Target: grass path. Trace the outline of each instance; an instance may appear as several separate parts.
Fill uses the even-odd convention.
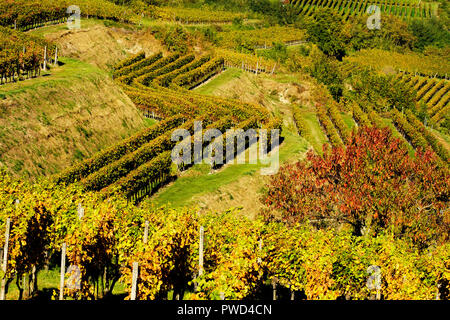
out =
[[[182,174],[173,182],[145,201],[150,201],[157,206],[168,205],[175,207],[203,204],[215,208],[222,206],[218,209],[228,209],[229,201],[221,202],[223,198],[239,198],[240,202],[236,201],[237,205],[247,205],[249,211],[254,211],[254,207],[258,204],[257,199],[267,180],[267,176],[261,176],[260,171],[266,164],[229,164],[211,174],[208,164],[195,165],[186,172]],[[303,158],[309,147],[308,142],[297,134],[292,126],[284,126],[282,135],[284,139],[279,149],[279,157],[280,165]],[[208,82],[194,90],[198,93],[209,95],[213,95],[225,90],[229,90],[229,83],[243,76],[243,71],[237,68],[230,68]],[[288,112],[283,112],[288,106],[278,100],[274,102],[274,113],[281,115],[285,118],[290,116]],[[281,83],[289,83],[296,80],[295,77],[286,77],[278,79],[274,80]],[[257,85],[242,78],[242,83],[250,87]],[[265,97],[270,97],[270,92],[264,92]],[[218,201],[214,200],[218,196]]]
[[[240,69],[236,68],[230,68],[220,74],[216,77],[204,84],[194,89],[195,92],[201,94],[207,95],[211,95],[218,89],[230,81],[235,78],[239,78],[239,77],[243,72],[245,72]]]
[[[169,204],[173,207],[181,207],[192,203],[192,198],[204,194],[217,191],[219,188],[236,181],[243,177],[256,175],[260,175],[260,169],[267,166],[260,163],[257,164],[227,165],[222,169],[210,175],[209,164],[200,164],[193,167],[185,174],[156,194],[151,200],[156,206]],[[286,131],[283,135],[285,139],[280,147],[279,159],[281,164],[297,159],[301,158],[308,148],[307,142],[302,138],[290,131]]]
[[[318,120],[315,112],[304,112],[303,114],[304,118],[310,129],[311,133],[312,136],[314,140],[310,142],[316,152],[321,154],[322,152],[322,145],[328,142],[328,138],[327,137],[323,131]]]
[[[8,96],[43,87],[52,87],[56,84],[66,83],[69,85],[75,80],[81,80],[86,79],[87,76],[98,75],[106,75],[106,73],[100,69],[87,63],[75,59],[60,57],[59,62],[63,65],[57,66],[50,65],[50,69],[45,72],[41,72],[41,76],[16,82],[4,84],[0,86],[0,93],[4,96]]]

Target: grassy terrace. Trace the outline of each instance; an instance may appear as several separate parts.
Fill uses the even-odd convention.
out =
[[[259,176],[261,169],[269,166],[258,162],[258,164],[227,165],[215,172],[211,172],[208,164],[201,164],[195,165],[175,181],[161,190],[150,199],[156,205],[170,205],[174,207],[181,207],[190,204],[195,204],[194,198],[199,196],[216,192],[220,188],[238,181],[243,178]],[[309,148],[308,142],[297,134],[293,128],[283,127],[282,139],[284,138],[279,149],[279,155],[280,165],[302,157]],[[212,95],[225,84],[232,80],[241,76],[244,71],[236,68],[231,68],[194,90],[198,93]],[[318,143],[323,143],[325,140],[319,126],[317,129],[319,138]],[[279,82],[284,83],[294,80],[290,77],[280,77]],[[315,127],[319,122],[311,124]],[[246,153],[248,160],[248,149]]]

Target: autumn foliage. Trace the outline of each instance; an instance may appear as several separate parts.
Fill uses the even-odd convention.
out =
[[[264,201],[268,208],[264,212],[266,220],[281,220],[289,224],[308,220],[317,225],[350,225],[355,235],[360,235],[365,233],[376,234],[383,230],[389,230],[397,236],[409,236],[416,244],[427,245],[433,240],[447,240],[448,236],[450,218],[447,210],[449,193],[449,169],[437,166],[436,155],[430,150],[418,151],[414,158],[409,157],[400,140],[394,138],[388,129],[365,128],[353,134],[347,148],[324,149],[324,157],[319,156],[311,152],[307,155],[307,160],[282,168],[277,176],[273,177]]]

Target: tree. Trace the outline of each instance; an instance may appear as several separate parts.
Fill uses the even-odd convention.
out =
[[[326,8],[327,9],[319,9],[310,22],[306,24],[309,40],[315,42],[318,46],[326,55],[334,57],[341,61],[346,54],[345,48],[347,41],[347,37],[344,32],[344,22],[340,16],[337,13],[330,9]]]
[[[434,17],[430,19],[414,19],[409,26],[409,29],[416,38],[414,45],[414,47],[421,51],[422,51],[428,46],[432,45],[441,48],[447,46],[450,42],[450,35],[443,22]]]
[[[417,152],[415,158],[410,158],[400,139],[395,139],[389,129],[365,128],[353,134],[346,148],[325,149],[323,158],[309,151],[306,160],[282,168],[277,176],[273,177],[263,200],[267,207],[264,211],[264,215],[267,220],[281,220],[289,224],[309,220],[317,226],[330,225],[334,223],[350,225],[355,235],[366,233],[377,233],[388,229],[398,236],[407,236],[417,244],[425,246],[438,239],[448,239],[450,218],[449,212],[444,210],[448,205],[450,190],[449,184],[450,174],[448,168],[437,167],[435,154],[430,150]]]
[[[408,25],[400,18],[390,15],[381,15],[381,28],[372,30],[368,29],[366,23],[369,15],[363,15],[361,16],[351,17],[349,21],[345,26],[349,35],[350,35],[348,48],[351,50],[359,50],[367,48],[379,48],[388,50],[397,48],[408,49],[413,48],[415,37],[408,29]]]
[[[344,86],[343,81],[339,68],[337,60],[326,56],[315,47],[313,47],[309,53],[309,57],[311,58],[311,65],[306,68],[309,73],[319,81],[327,86],[331,94],[336,101],[338,101],[342,95],[343,90]]]
[[[417,108],[416,93],[411,87],[404,83],[396,80],[394,75],[386,75],[381,73],[377,73],[369,70],[362,70],[354,73],[350,81],[352,89],[349,93],[353,98],[361,104],[370,104],[377,111],[381,112],[396,108],[400,111],[410,109],[415,113]]]

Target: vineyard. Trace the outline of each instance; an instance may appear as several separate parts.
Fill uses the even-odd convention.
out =
[[[266,48],[271,46],[275,40],[279,43],[286,43],[305,40],[305,35],[304,31],[296,28],[276,26],[277,27],[268,27],[268,28],[233,31],[222,32],[218,35],[220,36],[219,45],[227,49],[233,49],[240,46],[247,48]]]
[[[233,22],[236,19],[247,19],[245,14],[234,13],[227,11],[212,10],[205,8],[200,9],[192,8],[170,7],[161,7],[149,6],[145,13],[154,18],[171,21],[175,21],[184,24],[202,24],[206,23],[211,24],[225,24]]]
[[[236,101],[198,95],[188,91],[224,69],[224,59],[207,56],[196,57],[192,54],[182,55],[175,53],[165,57],[160,53],[147,57],[143,53],[139,53],[116,66],[115,73],[116,80],[131,99],[143,112],[146,116],[164,120],[155,126],[140,133],[63,172],[56,178],[56,182],[67,184],[77,181],[87,190],[100,191],[108,195],[118,193],[134,199],[138,199],[152,192],[170,178],[172,164],[170,152],[177,143],[170,139],[174,129],[188,130],[190,135],[194,135],[194,121],[202,121],[205,129],[214,128],[223,132],[233,128],[247,130],[251,128],[281,129],[279,121],[269,115],[267,111],[256,105],[246,104]],[[225,149],[221,157],[224,158]]]
[[[397,16],[404,19],[419,18],[430,18],[437,15],[438,9],[438,4],[430,2],[424,2],[416,0],[395,0],[390,1],[386,0],[369,1],[355,0],[335,0],[331,1],[317,0],[295,0],[290,3],[298,10],[299,14],[308,15],[312,15],[317,8],[326,7],[337,11],[346,18],[353,16],[360,16],[366,14],[369,7],[373,5],[378,6],[381,14],[388,14]],[[374,9],[371,13],[375,12]]]
[[[449,108],[450,104],[450,95],[449,91],[450,87],[450,81],[445,79],[440,79],[416,76],[413,77],[409,75],[399,74],[399,80],[412,87],[417,93],[417,100],[426,104],[427,112],[431,123],[437,125],[443,120],[445,116],[449,114],[450,110]]]
[[[427,56],[423,54],[413,53],[401,53],[377,49],[364,49],[353,55],[344,58],[344,62],[347,64],[346,68],[351,69],[355,68],[368,67],[374,70],[383,71],[398,71],[415,75],[428,76],[443,78],[448,78],[450,75],[450,71],[448,64],[442,63],[442,58],[434,56]]]
[[[240,0],[183,2],[86,0],[0,0],[0,148],[10,153],[0,154],[0,300],[279,300],[449,300],[450,279],[450,140],[449,136],[450,92],[448,49],[441,33],[446,28],[445,3],[413,0],[393,1],[319,0],[269,1]],[[386,24],[385,33],[365,29],[364,18],[370,5],[379,6],[381,13],[402,18],[400,27]],[[36,157],[55,168],[40,167],[36,180],[25,178],[24,161]],[[66,10],[73,5],[80,7],[83,29],[73,31],[66,23],[74,11]],[[268,175],[261,172],[271,168],[275,158],[276,170]],[[412,40],[404,45],[396,37]],[[58,154],[66,158],[57,163]]]
[[[132,291],[133,264],[138,263],[140,269],[136,300],[165,298],[171,291],[174,297],[189,299],[217,299],[268,298],[260,291],[263,286],[271,288],[273,282],[279,289],[288,288],[296,298],[319,299],[334,299],[344,296],[360,299],[370,298],[376,292],[365,286],[366,265],[378,264],[385,272],[382,294],[384,299],[435,299],[437,284],[449,277],[441,272],[449,258],[448,244],[440,245],[425,256],[410,248],[408,241],[386,237],[359,239],[346,232],[337,234],[330,230],[315,231],[310,227],[288,228],[283,224],[249,220],[233,210],[220,214],[210,214],[200,217],[192,210],[138,208],[117,197],[105,202],[99,193],[85,192],[74,186],[62,189],[53,185],[39,186],[12,179],[2,172],[1,187],[2,210],[0,216],[0,227],[4,230],[8,217],[10,222],[10,237],[8,279],[22,279],[23,274],[30,274],[30,283],[17,281],[22,296],[37,288],[36,271],[50,253],[60,252],[65,242],[67,265],[78,265],[81,274],[79,291],[67,286],[63,292],[64,297],[80,299],[97,299],[111,294],[117,281],[125,283],[129,298]],[[203,265],[199,265],[199,227],[204,227]],[[350,270],[355,276],[349,284],[345,270]],[[72,274],[66,280],[70,284]],[[399,280],[406,276],[407,282]],[[420,281],[424,277],[428,278],[426,282]],[[58,291],[52,294],[57,298]],[[355,254],[359,260],[352,259]]]
[[[61,23],[67,21],[68,15],[67,9],[73,4],[79,7],[81,17],[106,19],[120,21],[132,21],[136,17],[130,10],[126,10],[106,0],[77,0],[76,2],[65,0],[49,0],[37,1],[20,0],[16,1],[0,1],[0,25],[24,31],[42,26],[49,23]]]
[[[40,75],[42,68],[46,68],[45,64],[50,63],[54,64],[57,60],[57,50],[55,45],[41,39],[12,30],[6,28],[0,27],[0,85],[7,82],[11,82]]]

